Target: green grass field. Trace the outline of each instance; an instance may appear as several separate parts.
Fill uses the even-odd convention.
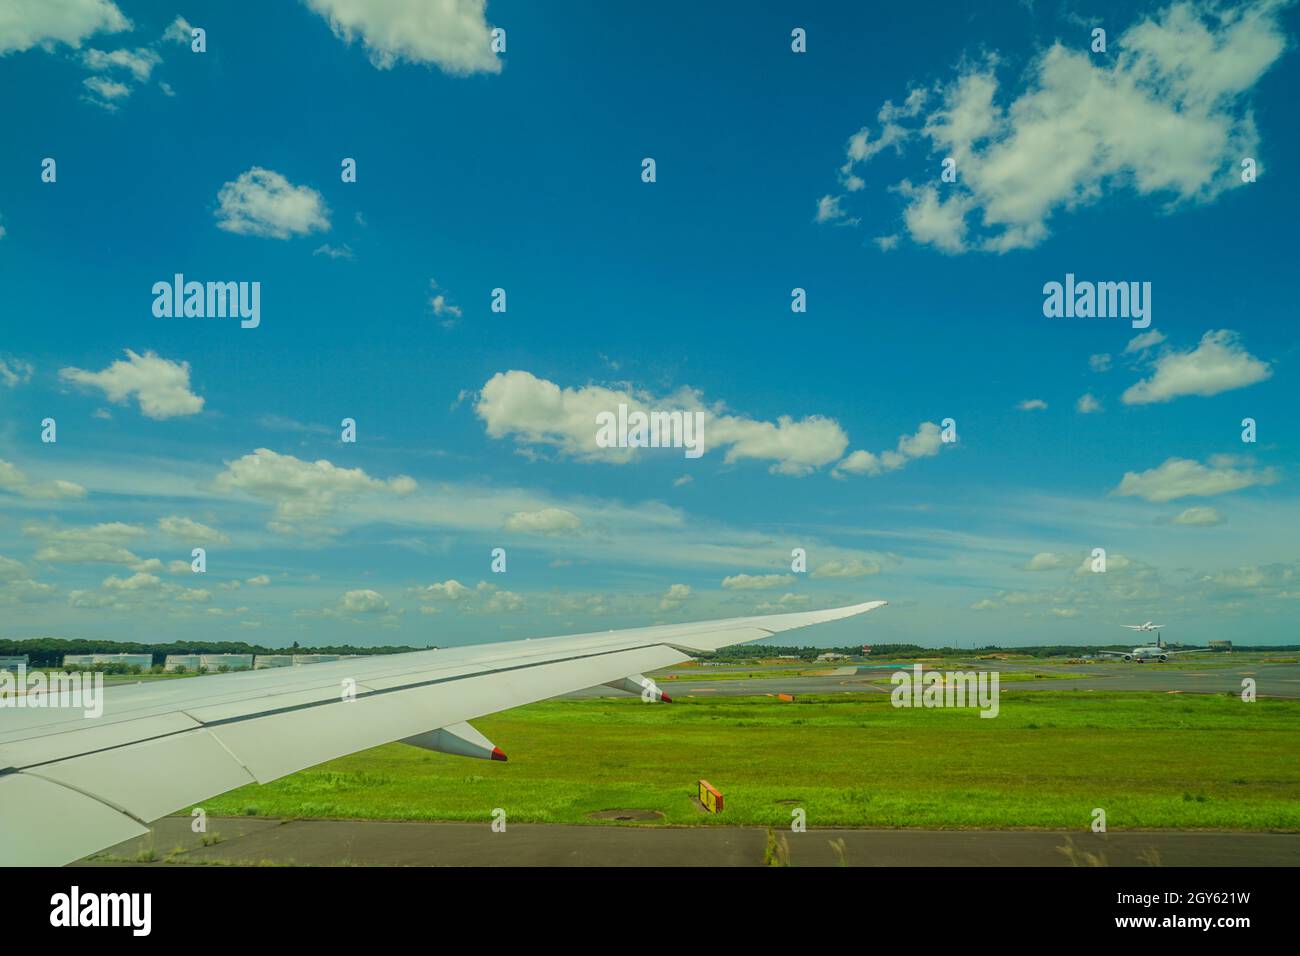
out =
[[[209,814],[371,819],[488,820],[498,806],[515,822],[588,823],[593,811],[628,808],[659,811],[668,825],[789,825],[793,806],[805,808],[808,826],[869,826],[951,828],[1084,827],[1097,806],[1106,809],[1108,828],[1300,830],[1300,701],[1265,699],[1247,705],[1230,696],[1064,691],[1004,692],[999,718],[980,719],[976,710],[894,709],[885,695],[832,695],[785,703],[767,697],[677,700],[669,705],[643,703],[636,698],[554,701],[523,707],[474,722],[511,757],[507,764],[447,756],[395,743],[340,759],[263,786],[247,786],[204,803]],[[701,776],[724,791],[727,809],[718,816],[704,814],[691,801]]]

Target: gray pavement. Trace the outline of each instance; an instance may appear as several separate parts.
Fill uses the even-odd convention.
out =
[[[757,827],[651,827],[508,824],[505,833],[494,833],[488,824],[326,820],[283,821],[258,818],[209,818],[208,833],[221,839],[205,847],[201,836],[191,832],[188,816],[159,820],[151,836],[125,842],[77,865],[142,865],[573,866],[759,866],[772,861],[791,866],[1300,866],[1300,834],[1179,831],[1126,831],[1098,834],[1085,831],[896,830],[888,829],[773,831]]]

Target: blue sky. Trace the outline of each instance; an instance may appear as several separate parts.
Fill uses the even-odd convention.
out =
[[[24,2],[0,32],[0,77],[12,92],[0,169],[0,633],[12,637],[453,644],[889,599],[889,609],[807,634],[820,643],[1114,643],[1121,623],[1162,620],[1175,641],[1293,642],[1300,581],[1296,499],[1294,228],[1300,197],[1284,166],[1300,139],[1288,104],[1297,76],[1293,4],[965,4],[870,11],[851,4],[664,4],[620,10],[465,0],[435,14],[413,0],[175,5],[76,0],[57,12]],[[618,405],[703,413],[706,452],[596,447],[594,413]],[[152,286],[178,273],[191,280],[260,282],[260,321],[154,316]],[[1151,283],[1151,320],[1045,317],[1043,287],[1069,273],[1085,281]],[[808,573],[791,572],[791,549],[806,549]],[[207,572],[190,571],[194,546],[207,548]],[[791,312],[792,289],[807,290],[807,312]],[[343,418],[356,419],[358,441],[340,441]],[[507,549],[506,573],[489,569],[495,547]],[[57,443],[41,442],[44,418],[57,420]],[[506,52],[491,52],[491,28],[505,30]],[[340,179],[343,158],[356,159],[356,183]],[[1091,571],[1092,549],[1106,549],[1106,572]],[[1257,181],[1242,182],[1241,158],[1255,160]],[[1242,418],[1256,420],[1256,442],[1242,442]],[[506,289],[506,312],[490,310],[494,288]],[[806,30],[807,52],[790,49],[793,29]]]

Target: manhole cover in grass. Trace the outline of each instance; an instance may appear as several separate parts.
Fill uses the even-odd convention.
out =
[[[664,819],[664,814],[658,811],[642,809],[608,809],[589,813],[587,816],[592,819],[622,821],[655,821]]]

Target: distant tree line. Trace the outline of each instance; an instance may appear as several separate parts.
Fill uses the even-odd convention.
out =
[[[290,648],[277,648],[239,642],[180,641],[165,643],[151,643],[55,638],[36,638],[23,640],[0,639],[0,656],[18,656],[26,654],[33,666],[60,666],[65,654],[152,653],[154,664],[162,664],[168,654],[247,654],[260,655],[293,654],[367,655],[400,653],[428,649],[405,646],[359,647],[340,645],[301,647],[296,640]]]

